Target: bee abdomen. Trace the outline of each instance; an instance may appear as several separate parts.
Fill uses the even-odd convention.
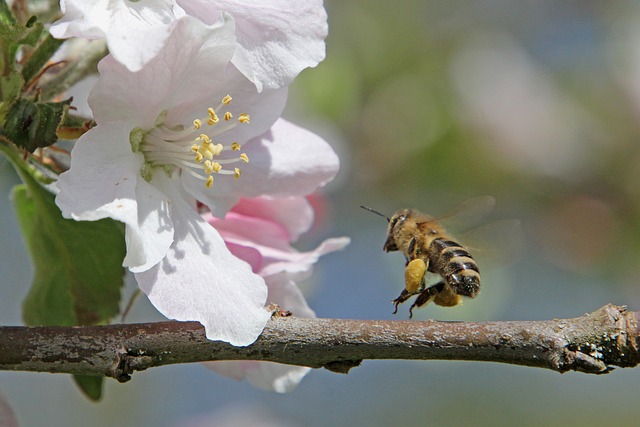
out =
[[[449,286],[453,288],[457,294],[470,297],[475,297],[479,291],[480,285],[480,276],[478,267],[475,261],[467,250],[459,244],[451,240],[439,239],[435,239],[431,245],[434,250],[434,255],[439,259],[434,264],[439,267],[440,271],[435,271],[436,273],[441,274]]]

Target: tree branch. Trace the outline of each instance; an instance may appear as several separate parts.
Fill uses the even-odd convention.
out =
[[[489,361],[544,368],[562,372],[573,370],[595,374],[607,373],[615,367],[635,367],[640,360],[638,323],[640,312],[628,312],[625,307],[609,305],[578,318],[541,321],[465,322],[348,320],[338,319],[308,319],[274,316],[256,342],[248,347],[235,347],[225,343],[207,340],[202,326],[196,322],[170,322],[78,327],[0,327],[0,370],[11,370],[108,376],[123,382],[129,380],[132,372],[163,365],[219,360],[261,360],[326,369],[345,373],[364,359],[397,359]]]

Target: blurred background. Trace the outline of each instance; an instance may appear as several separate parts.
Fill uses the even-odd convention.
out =
[[[522,220],[527,252],[519,259],[483,265],[483,290],[478,298],[449,310],[430,305],[414,312],[414,319],[468,320],[529,320],[579,316],[612,302],[640,311],[640,288],[637,283],[640,238],[640,3],[588,1],[436,1],[326,0],[330,26],[326,60],[316,68],[305,71],[293,85],[286,117],[323,135],[342,156],[342,172],[317,201],[320,225],[297,246],[306,250],[329,236],[351,236],[352,244],[345,250],[320,260],[312,279],[302,285],[310,305],[320,317],[371,319],[407,319],[408,303],[393,317],[390,302],[403,289],[403,256],[382,252],[387,221],[358,208],[362,203],[389,215],[400,207],[415,207],[436,215],[469,198],[489,194],[498,200],[490,220],[514,218]],[[127,385],[107,380],[102,403],[87,402],[68,376],[0,372],[0,388],[23,426],[242,426],[410,425],[543,426],[636,424],[640,411],[637,394],[640,369],[617,370],[605,376],[589,376],[572,372],[561,375],[545,370],[487,363],[449,362],[368,361],[345,376],[321,370],[312,371],[291,395],[263,392],[243,383],[217,376],[198,365],[163,367],[136,374]],[[32,270],[20,237],[9,198],[10,188],[18,182],[9,164],[0,160],[0,220],[3,254],[0,258],[0,325],[21,324],[20,305],[30,284]],[[142,300],[135,306],[129,321],[162,320],[149,304]]]

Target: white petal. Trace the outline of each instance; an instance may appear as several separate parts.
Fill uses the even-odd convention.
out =
[[[264,278],[268,288],[268,302],[277,304],[281,308],[292,312],[295,317],[310,318],[315,318],[316,314],[309,306],[304,296],[295,282],[289,278],[286,273],[282,273]]]
[[[159,178],[157,184],[170,194],[172,202],[172,215],[175,225],[174,241],[166,257],[157,265],[145,272],[135,275],[141,290],[147,294],[152,304],[166,317],[182,321],[198,321],[204,325],[207,339],[225,341],[237,346],[245,346],[255,342],[271,315],[264,307],[268,290],[262,278],[252,273],[250,266],[230,253],[218,233],[210,226],[189,206],[183,201],[179,190],[169,179]]]
[[[80,37],[90,39],[106,39],[111,54],[120,62],[133,71],[138,71],[162,48],[168,36],[170,23],[184,15],[184,11],[171,0],[140,0],[136,1],[112,0],[61,0],[61,8],[64,13],[63,17],[52,25],[50,31],[54,37],[59,38]]]
[[[333,179],[339,170],[339,158],[331,147],[324,139],[308,130],[293,124],[281,118],[272,127],[269,133],[253,140],[244,147],[248,155],[254,160],[246,170],[246,179],[238,180],[239,183],[252,182],[250,191],[257,195],[268,195],[278,197],[283,197],[310,194]]]
[[[65,217],[80,220],[97,220],[108,217],[126,223],[127,255],[123,264],[134,270],[142,270],[156,264],[163,258],[173,239],[173,225],[167,214],[166,197],[160,192],[140,177],[140,169],[143,163],[142,155],[132,152],[129,142],[129,124],[125,122],[114,122],[99,125],[89,131],[78,140],[71,153],[71,168],[60,176],[57,185],[60,191],[56,198],[56,202]]]
[[[190,14],[207,22],[213,17],[223,11],[232,15],[237,23],[237,35],[239,47],[233,59],[234,65],[253,82],[259,90],[287,86],[304,68],[316,66],[325,56],[325,47],[324,40],[328,33],[327,16],[321,0],[292,1],[288,0],[226,0],[222,1],[202,0],[179,0],[178,3]]]
[[[206,367],[222,375],[239,380],[245,379],[260,389],[282,393],[290,392],[299,384],[302,379],[311,369],[303,367],[268,362],[252,361],[222,361],[203,363]],[[309,307],[304,297],[295,283],[287,278],[286,274],[269,277],[266,281],[269,291],[268,302],[277,304],[283,309],[292,311],[295,317],[315,318],[315,313]]]
[[[137,212],[137,222],[126,223],[126,234],[127,254],[122,264],[134,273],[144,271],[155,265],[165,256],[174,237],[174,227],[173,220],[170,215],[170,208],[171,204],[167,197],[153,186],[142,179],[138,179],[136,191]]]
[[[288,88],[258,92],[253,84],[232,65],[226,64],[220,67],[214,68],[212,62],[216,58],[220,56],[215,44],[211,50],[200,50],[193,60],[188,71],[187,78],[182,79],[184,86],[173,88],[180,91],[181,98],[191,100],[183,109],[180,105],[171,108],[167,117],[167,123],[191,124],[197,113],[201,117],[206,116],[207,107],[215,107],[224,96],[231,95],[233,99],[230,105],[226,108],[237,115],[244,112],[250,116],[250,123],[239,125],[232,129],[226,131],[219,136],[220,141],[228,144],[234,141],[244,144],[248,141],[268,131],[280,116],[286,104]],[[202,89],[206,84],[207,90]]]
[[[214,371],[218,374],[240,380],[246,379],[254,386],[263,390],[285,393],[292,391],[298,385],[302,379],[312,368],[288,365],[270,362],[248,361],[219,361],[217,362],[207,362],[202,364],[207,368]]]
[[[175,22],[172,26],[171,36],[161,51],[140,71],[136,73],[131,72],[109,55],[99,63],[98,69],[101,75],[89,97],[89,103],[97,121],[129,120],[142,129],[149,129],[153,127],[159,114],[166,110],[171,110],[174,116],[184,114],[190,116],[184,125],[191,125],[194,118],[200,117],[206,113],[206,109],[199,105],[205,97],[209,103],[218,102],[227,92],[217,98],[208,98],[216,95],[215,90],[211,90],[210,79],[219,79],[226,74],[226,68],[235,48],[235,38],[233,34],[233,21],[221,21],[211,26],[207,26],[192,18],[186,17]],[[226,88],[218,88],[222,93]]]

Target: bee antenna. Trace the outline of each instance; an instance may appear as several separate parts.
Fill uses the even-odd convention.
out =
[[[360,207],[366,210],[376,214],[383,217],[387,219],[388,223],[390,220],[390,218],[383,214],[378,211],[366,206],[361,205]]]

